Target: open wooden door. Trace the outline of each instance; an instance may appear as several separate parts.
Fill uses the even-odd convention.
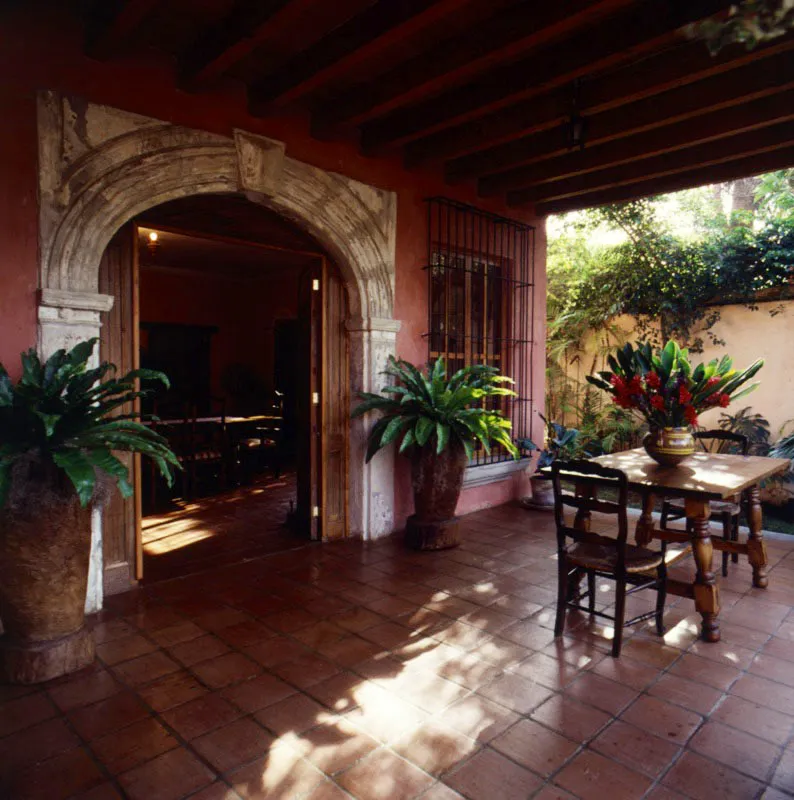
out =
[[[99,292],[114,296],[114,306],[103,321],[100,338],[100,359],[116,364],[118,376],[138,367],[139,354],[138,337],[138,295],[139,277],[137,247],[137,226],[129,222],[118,232],[107,246],[100,265]],[[110,595],[128,590],[142,575],[140,526],[141,516],[140,457],[125,453],[116,453],[121,461],[130,469],[135,492],[134,499],[124,500],[118,492],[113,492],[103,511],[104,593]]]
[[[346,294],[344,285],[335,270],[331,269],[326,259],[323,259],[323,277],[322,281],[323,307],[322,361],[324,366],[321,399],[322,434],[321,453],[321,534],[324,541],[346,537],[347,503],[348,449],[349,377],[347,339],[345,327],[346,309]]]
[[[298,503],[297,516],[300,530],[306,532],[313,540],[343,538],[346,534],[347,504],[347,421],[349,413],[349,379],[346,332],[344,327],[346,300],[344,284],[323,258],[320,263],[307,269],[300,282],[300,317],[303,336],[301,351],[306,359],[298,406],[299,427],[302,431],[298,459]]]

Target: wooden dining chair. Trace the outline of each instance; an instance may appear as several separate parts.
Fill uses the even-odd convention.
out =
[[[224,398],[210,397],[207,402],[209,420],[202,420],[194,404],[189,421],[189,433],[190,443],[186,453],[185,466],[188,472],[190,485],[189,498],[193,499],[196,495],[200,478],[210,475],[217,481],[216,487],[225,490],[228,486],[228,479],[232,457],[229,441]]]
[[[749,439],[745,435],[719,429],[694,432],[694,437],[703,450],[708,453],[735,452],[745,456],[749,453]],[[742,507],[742,499],[739,495],[729,500],[723,501],[712,501],[711,506],[712,517],[719,519],[722,524],[724,541],[738,541],[739,533],[739,523]],[[686,517],[684,501],[680,498],[666,498],[662,505],[660,524],[661,530],[667,530],[669,521],[677,521]],[[738,553],[730,554],[724,551],[722,555],[722,575],[727,578],[729,558],[730,555],[734,563],[738,563]],[[691,523],[687,522],[687,531]]]
[[[628,544],[628,521],[627,517],[628,487],[626,473],[585,460],[557,461],[552,466],[558,553],[558,597],[554,636],[562,636],[566,610],[571,608],[614,621],[613,657],[619,657],[622,644],[623,627],[655,617],[657,633],[661,636],[664,632],[663,616],[667,590],[666,543],[662,542],[660,550],[656,551]],[[654,589],[658,592],[655,609],[625,621],[626,597],[642,589]],[[615,612],[612,616],[595,608],[596,577],[614,580],[616,587]],[[605,514],[617,522],[610,525],[610,534],[588,530],[590,515],[594,512]],[[610,490],[617,493],[617,501],[598,499],[598,490]],[[568,525],[565,518],[566,506],[577,510],[573,525]],[[586,573],[588,580],[588,589],[584,595],[578,594],[579,581]],[[575,494],[563,490],[563,482],[575,484]],[[587,607],[578,603],[587,599]]]

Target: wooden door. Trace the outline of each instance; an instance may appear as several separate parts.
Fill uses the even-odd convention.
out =
[[[137,368],[139,355],[137,227],[131,223],[122,228],[107,246],[100,265],[99,292],[114,296],[114,305],[103,321],[100,338],[100,359],[116,364],[118,376]],[[141,509],[140,458],[127,453],[116,453],[118,457],[130,470],[135,491],[134,499],[125,500],[114,490],[103,510],[104,593],[109,595],[128,590],[141,576],[140,529]]]
[[[347,433],[349,409],[349,377],[346,333],[345,329],[346,295],[344,285],[332,267],[324,260],[306,270],[300,282],[300,319],[302,334],[301,351],[305,358],[298,405],[298,425],[301,432],[298,453],[298,502],[297,517],[300,529],[316,540],[336,539],[346,536],[347,504]]]
[[[320,398],[322,375],[322,265],[318,264],[305,269],[299,283],[299,316],[301,335],[300,348],[301,362],[297,367],[299,377],[296,404],[298,422],[297,495],[298,505],[296,512],[299,532],[314,540],[321,539],[320,521],[321,435]]]
[[[323,305],[322,362],[324,366],[321,399],[321,419],[322,431],[321,454],[321,497],[320,510],[322,539],[327,540],[346,537],[348,458],[349,377],[347,339],[345,327],[346,309],[346,291],[341,279],[324,258],[322,283]]]

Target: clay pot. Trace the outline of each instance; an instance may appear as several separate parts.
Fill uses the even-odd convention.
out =
[[[540,508],[554,508],[554,502],[553,483],[549,478],[536,476],[530,479],[530,486],[532,490],[532,502],[535,507]]]
[[[414,494],[415,514],[409,518],[406,531],[407,544],[415,549],[428,550],[446,549],[460,544],[459,529],[455,511],[463,484],[464,473],[468,462],[463,446],[457,441],[451,441],[442,453],[436,454],[435,449],[429,447],[420,449],[414,457],[412,467],[412,482]]]
[[[0,640],[0,671],[5,681],[16,683],[38,683],[79,669],[94,661],[94,644],[92,636],[85,629],[85,603],[91,539],[91,509],[81,507],[75,492],[50,480],[27,480],[22,501],[15,501],[0,512],[0,612],[4,633]]]
[[[695,452],[695,440],[689,427],[666,427],[659,429],[653,429],[643,438],[643,445],[649,456],[662,466],[675,467]]]

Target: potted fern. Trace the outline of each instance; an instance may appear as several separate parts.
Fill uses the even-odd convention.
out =
[[[362,393],[362,402],[353,412],[354,418],[375,410],[382,414],[369,433],[366,457],[368,462],[381,449],[393,443],[399,443],[398,451],[411,457],[415,513],[407,520],[406,542],[415,549],[434,550],[457,546],[460,542],[455,510],[462,487],[464,472],[478,442],[489,454],[492,443],[501,446],[516,459],[518,450],[511,437],[511,424],[500,411],[487,407],[488,398],[515,395],[505,384],[513,382],[510,378],[500,375],[498,369],[483,364],[463,368],[448,379],[443,358],[439,359],[424,373],[408,362],[391,357],[385,371],[397,384],[384,387],[380,394]]]
[[[136,380],[153,379],[168,385],[163,374],[140,369],[114,379],[115,367],[108,363],[88,368],[97,339],[81,342],[69,351],[59,350],[43,362],[33,349],[22,355],[22,375],[15,384],[0,364],[0,617],[4,630],[0,642],[0,682],[33,683],[48,680],[88,665],[94,658],[94,643],[84,619],[91,536],[91,510],[100,504],[103,494],[114,481],[125,498],[133,493],[127,469],[112,451],[138,452],[151,458],[170,484],[177,461],[165,439],[136,420],[139,415],[125,411],[144,392],[136,391]]]

